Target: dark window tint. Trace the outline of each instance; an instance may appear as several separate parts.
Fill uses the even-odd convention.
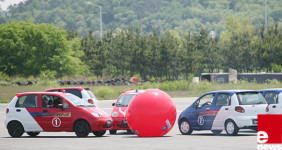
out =
[[[82,98],[82,95],[80,90],[76,89],[67,89],[63,90],[67,93],[70,93],[80,98]]]
[[[38,95],[25,95],[21,96],[18,100],[16,104],[16,107],[29,107],[33,108],[37,107],[38,97]]]
[[[224,93],[219,93],[216,100],[216,106],[226,106],[230,105],[230,94]]]
[[[59,108],[59,105],[62,104],[65,109],[69,109],[69,106],[67,102],[62,98],[58,96],[52,95],[42,95],[42,107],[47,108]]]
[[[50,92],[61,92],[61,90],[49,90],[51,91],[47,91]]]
[[[266,100],[268,104],[277,104],[278,102],[277,101],[278,97],[278,93],[276,92],[266,92],[264,97],[265,97]]]

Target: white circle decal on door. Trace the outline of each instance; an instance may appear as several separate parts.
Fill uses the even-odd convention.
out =
[[[203,116],[199,116],[198,119],[198,124],[202,126],[203,124],[204,126],[204,120]]]
[[[53,117],[52,124],[54,127],[59,127],[61,124],[61,120],[59,118],[55,117],[54,119]]]

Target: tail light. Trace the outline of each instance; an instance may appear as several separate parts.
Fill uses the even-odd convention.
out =
[[[6,114],[9,113],[9,108],[6,109]]]
[[[88,102],[92,104],[94,104],[94,101],[92,99],[88,99]]]
[[[236,112],[244,113],[245,112],[244,108],[240,106],[236,106],[235,109]]]
[[[269,106],[266,107],[266,112],[269,112]]]

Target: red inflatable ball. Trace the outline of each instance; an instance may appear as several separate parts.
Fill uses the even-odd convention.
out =
[[[166,93],[160,90],[156,89],[149,89],[135,96],[130,103],[127,110],[126,116],[129,127],[133,130],[134,133],[141,137],[157,137],[162,136],[168,133],[172,129],[175,122],[177,113],[176,111],[176,107],[170,96]]]

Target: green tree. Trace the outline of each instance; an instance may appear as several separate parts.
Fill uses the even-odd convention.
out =
[[[31,22],[13,22],[10,24],[8,23],[0,25],[0,62],[2,69],[2,71],[6,73],[10,76],[15,75],[28,76],[32,75],[35,76],[39,75],[43,71],[55,71],[57,76],[69,75],[73,75],[78,72],[79,72],[81,63],[80,59],[77,57],[75,57],[74,49],[78,48],[74,46],[80,41],[67,41],[67,31],[59,30],[55,27],[49,24],[42,24],[36,25]]]

